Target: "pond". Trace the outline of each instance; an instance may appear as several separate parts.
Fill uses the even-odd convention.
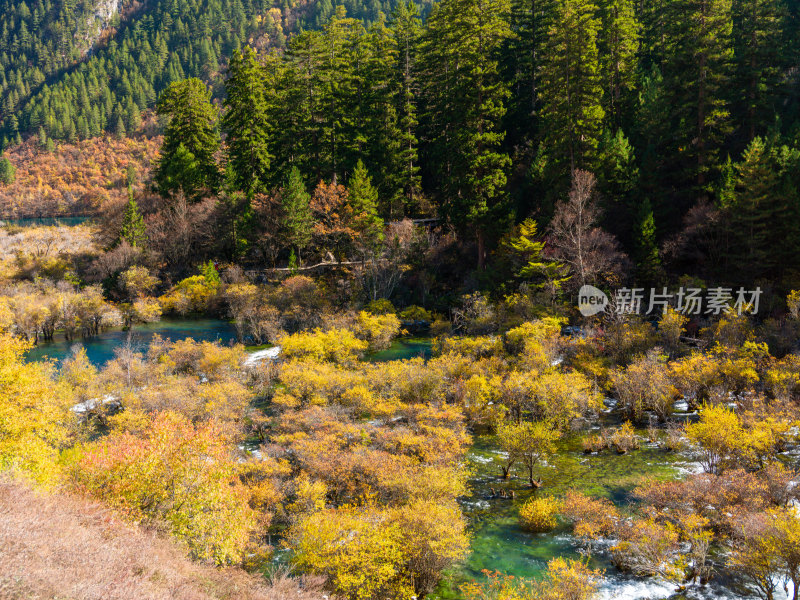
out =
[[[68,342],[57,334],[54,342],[42,342],[28,352],[27,359],[32,361],[47,358],[53,359],[58,363],[70,355],[77,348],[85,348],[87,356],[92,363],[99,366],[114,358],[116,349],[127,344],[129,339],[133,347],[139,350],[145,349],[156,335],[170,341],[175,341],[190,337],[199,341],[218,341],[226,345],[236,342],[236,332],[233,324],[222,320],[208,319],[184,320],[164,320],[150,324],[136,325],[130,332],[119,329],[108,330],[97,336],[84,339],[78,339]]]
[[[0,219],[0,227],[11,226],[25,227],[46,226],[74,226],[86,223],[90,221],[92,217],[82,216],[75,217],[50,217],[34,218],[12,219]]]

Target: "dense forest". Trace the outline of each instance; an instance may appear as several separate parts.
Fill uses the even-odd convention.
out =
[[[477,263],[482,269],[488,252],[512,225],[532,216],[543,229],[570,188],[572,173],[579,169],[596,174],[597,221],[634,261],[638,279],[646,283],[662,282],[664,271],[736,283],[796,277],[797,262],[790,244],[772,244],[772,239],[798,239],[798,151],[797,5],[778,0],[751,2],[673,0],[657,3],[622,1],[483,2],[450,0],[439,3],[424,21],[419,6],[400,4],[384,15],[382,6],[339,7],[328,20],[326,5],[277,9],[262,5],[210,5],[201,12],[187,2],[159,3],[119,24],[120,31],[69,68],[42,59],[64,20],[51,8],[20,3],[4,14],[4,43],[3,113],[7,144],[27,133],[38,137],[40,146],[112,132],[119,136],[139,130],[143,112],[156,107],[166,128],[160,168],[154,172],[157,191],[168,196],[180,189],[190,197],[244,194],[239,210],[246,214],[257,197],[274,196],[296,167],[305,186],[369,176],[375,189],[376,216],[389,220],[430,216],[445,217],[465,242],[477,244]],[[306,24],[322,26],[289,36]],[[41,26],[47,35],[22,35]]]

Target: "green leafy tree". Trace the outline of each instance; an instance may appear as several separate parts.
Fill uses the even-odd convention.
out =
[[[156,111],[168,120],[164,133],[164,138],[154,172],[154,181],[159,192],[168,195],[182,191],[193,199],[205,193],[213,193],[218,188],[221,178],[216,156],[220,143],[216,127],[217,111],[211,102],[209,90],[200,79],[188,79],[171,85],[161,94]]]
[[[311,240],[314,222],[310,204],[310,196],[307,191],[300,170],[296,167],[292,167],[281,195],[282,217],[282,223],[288,243],[292,246],[292,253],[296,248],[298,257]]]
[[[242,191],[250,198],[257,192],[264,191],[269,179],[269,170],[273,157],[270,151],[270,128],[269,109],[265,87],[265,73],[253,49],[247,46],[242,53],[235,49],[229,64],[229,76],[225,83],[226,95],[225,104],[226,110],[222,119],[222,126],[227,136],[226,140],[230,178],[236,190]]]

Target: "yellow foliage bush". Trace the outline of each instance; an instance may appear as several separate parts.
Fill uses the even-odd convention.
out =
[[[561,503],[556,499],[552,497],[534,497],[529,500],[520,508],[519,513],[520,520],[524,528],[537,533],[550,531],[556,527],[557,523],[557,516],[561,508]]]

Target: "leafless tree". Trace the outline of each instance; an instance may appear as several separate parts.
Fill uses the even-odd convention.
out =
[[[573,175],[572,187],[567,199],[558,204],[549,228],[548,240],[553,257],[569,265],[574,275],[570,283],[576,287],[610,278],[621,273],[627,260],[625,254],[620,249],[616,238],[597,225],[601,215],[596,196],[596,177],[587,171],[576,170]]]

